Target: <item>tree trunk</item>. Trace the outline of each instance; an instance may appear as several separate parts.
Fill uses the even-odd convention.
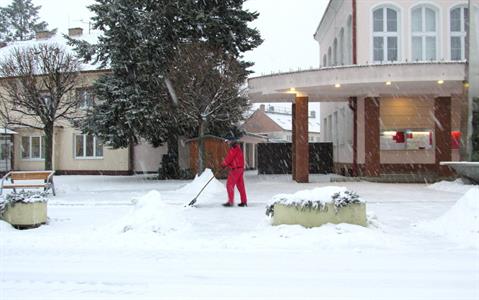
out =
[[[206,167],[206,154],[204,140],[204,136],[206,131],[207,125],[207,121],[201,117],[200,122],[199,130],[198,143],[198,174],[202,174]]]
[[[44,141],[45,143],[45,170],[53,170],[53,148],[54,128],[53,124],[54,123],[45,125],[44,129],[45,137]]]

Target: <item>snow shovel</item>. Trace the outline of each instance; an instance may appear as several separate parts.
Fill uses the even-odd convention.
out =
[[[197,199],[202,192],[206,187],[215,177],[214,174],[203,187],[197,195],[189,202],[188,206],[191,206],[195,204],[197,200]]]

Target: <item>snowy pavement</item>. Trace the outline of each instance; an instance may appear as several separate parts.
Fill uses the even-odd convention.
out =
[[[245,178],[249,202],[248,208],[223,208],[220,204],[226,201],[224,181],[213,180],[194,207],[184,207],[195,195],[202,183],[201,178],[194,181],[154,181],[144,176],[124,177],[98,176],[55,176],[58,196],[50,198],[48,205],[49,224],[36,229],[19,231],[0,221],[0,300],[53,299],[338,299],[479,299],[479,216],[472,200],[461,207],[458,202],[472,188],[469,198],[479,195],[479,188],[460,184],[443,182],[430,186],[423,184],[387,184],[360,182],[329,183],[329,176],[312,176],[310,184],[299,184],[291,181],[291,176],[259,176],[249,172]],[[299,226],[271,226],[265,214],[265,206],[275,194],[295,192],[329,185],[344,186],[358,193],[367,203],[369,226],[365,228],[349,224],[329,225],[309,230]]]

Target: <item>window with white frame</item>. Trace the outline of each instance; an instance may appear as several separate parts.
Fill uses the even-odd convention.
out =
[[[411,20],[412,36],[411,47],[412,60],[415,61],[436,60],[438,56],[438,12],[434,7],[425,5],[413,8],[411,15]]]
[[[45,152],[46,146],[44,136],[22,136],[22,142],[21,147],[22,159],[29,160],[43,160],[45,157]]]
[[[385,7],[376,8],[373,12],[373,61],[377,62],[388,61],[399,61],[399,10],[393,7],[387,6]]]
[[[87,109],[93,107],[94,105],[94,96],[93,89],[89,88],[83,88],[81,89],[77,89],[76,91],[76,95],[78,103],[79,108],[83,109]]]
[[[80,135],[75,135],[75,158],[103,158],[103,144],[101,140],[95,136],[83,134],[78,134]]]
[[[464,60],[465,58],[466,31],[466,27],[468,22],[468,8],[465,6],[459,6],[451,9],[450,14],[450,42],[451,56],[451,60]]]

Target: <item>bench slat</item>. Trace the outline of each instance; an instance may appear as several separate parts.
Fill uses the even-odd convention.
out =
[[[48,187],[51,185],[49,184],[20,184],[16,185],[17,184],[13,185],[3,185],[4,190],[5,189],[14,188],[19,188],[36,187]]]
[[[32,173],[26,172],[12,172],[11,174],[11,178],[14,180],[46,180],[51,173],[52,172],[30,172]]]

